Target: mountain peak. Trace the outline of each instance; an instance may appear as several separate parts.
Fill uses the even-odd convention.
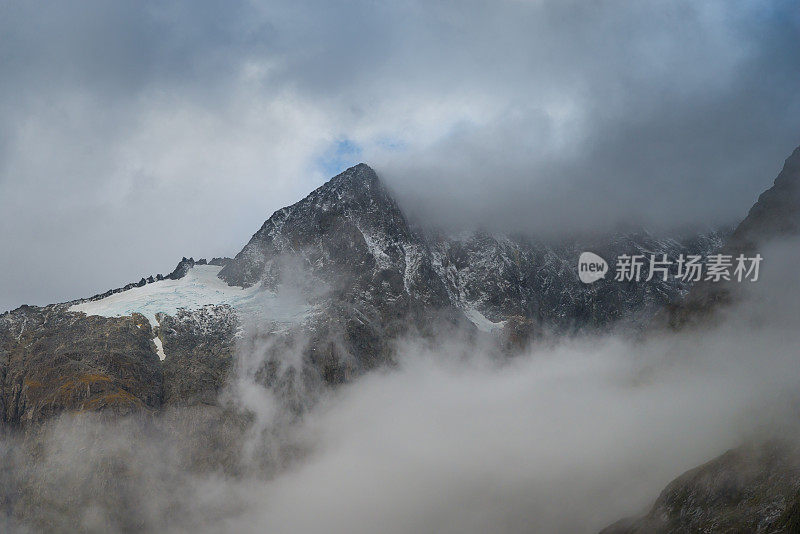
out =
[[[348,188],[367,189],[382,186],[382,183],[376,172],[367,164],[362,162],[349,168],[332,178],[318,189],[333,188],[339,188],[343,187]]]
[[[376,179],[377,179],[377,175],[373,169],[367,164],[363,162],[361,162],[349,168],[340,174],[345,174],[349,173],[357,175],[362,176],[370,175]]]
[[[298,268],[335,291],[339,297],[352,304],[373,301],[396,311],[418,302],[437,308],[448,305],[449,301],[444,284],[434,273],[427,245],[409,226],[401,210],[374,170],[363,162],[346,170],[319,187],[298,203],[275,212],[254,235],[237,256],[221,270],[218,276],[229,284],[246,287],[259,283],[275,289],[285,275],[296,280]]]
[[[375,263],[368,249],[376,243],[410,242],[412,234],[400,209],[373,169],[364,163],[359,163],[332,178],[299,202],[275,212],[263,225],[231,263],[225,266],[218,276],[232,285],[249,286],[260,281],[270,286],[275,284],[279,276],[281,258],[290,255],[302,258],[302,262],[313,270],[348,272],[353,269],[366,268],[353,258]]]

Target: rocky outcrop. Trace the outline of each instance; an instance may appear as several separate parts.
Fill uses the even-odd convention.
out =
[[[196,311],[179,310],[175,317],[159,313],[158,318],[159,325],[156,329],[164,350],[163,373],[164,386],[163,399],[166,405],[216,404],[219,392],[225,383],[233,361],[238,320],[233,310],[228,306],[218,306],[208,305]]]
[[[601,534],[646,534],[704,532],[791,533],[797,532],[798,491],[800,487],[800,458],[795,447],[779,442],[769,442],[758,445],[745,446],[729,451],[708,463],[687,472],[669,484],[659,497],[650,512],[644,518],[623,520],[603,530]]]
[[[185,276],[188,271],[196,264],[194,258],[189,258],[183,257],[174,270],[165,277],[168,279],[177,280]]]
[[[162,379],[159,360],[152,340],[153,335],[149,322],[140,314],[121,318],[89,317],[64,311],[62,306],[50,306],[45,308],[23,307],[0,317],[0,420],[4,425],[21,426],[40,421],[64,411],[108,411],[118,414],[159,409],[162,399]]]

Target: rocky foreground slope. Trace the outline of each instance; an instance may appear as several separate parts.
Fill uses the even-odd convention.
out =
[[[680,476],[665,488],[647,515],[641,518],[622,520],[603,530],[601,534],[635,534],[700,532],[783,533],[797,533],[800,529],[800,458],[797,449],[785,443],[771,441],[766,443],[748,444],[727,452],[719,457]]]

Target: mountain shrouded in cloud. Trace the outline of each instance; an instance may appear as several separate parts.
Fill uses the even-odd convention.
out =
[[[687,289],[656,282],[618,285],[616,294],[601,285],[579,285],[570,251],[480,232],[450,237],[411,228],[374,171],[364,164],[346,170],[295,204],[275,212],[234,259],[182,260],[170,276],[145,279],[88,299],[43,307],[25,306],[0,316],[1,426],[0,523],[6,530],[151,531],[159,530],[312,532],[324,527],[332,532],[413,531],[478,532],[560,531],[595,532],[618,519],[609,532],[677,532],[719,525],[756,531],[791,532],[800,482],[796,413],[797,228],[786,226],[776,235],[770,222],[797,210],[791,203],[767,201],[797,185],[797,169],[791,157],[771,190],[763,195],[745,222],[751,244],[767,258],[760,283],[748,285],[737,306],[709,310],[721,319],[698,329],[632,336],[611,327],[682,298]],[[699,236],[686,244],[639,235],[621,236],[611,246],[673,254],[719,243]],[[727,453],[675,479],[656,497],[669,478],[731,448]],[[556,327],[565,320],[580,327],[566,336]],[[549,295],[562,299],[532,307],[529,300]],[[532,271],[520,273],[519,257]]]
[[[388,532],[596,532],[611,533],[748,532],[782,534],[800,533],[800,324],[800,147],[800,119],[800,13],[794,0],[623,1],[531,0],[397,2],[301,0],[52,2],[0,2],[0,500],[0,532]]]

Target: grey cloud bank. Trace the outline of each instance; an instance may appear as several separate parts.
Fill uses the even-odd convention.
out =
[[[782,160],[800,140],[799,15],[791,2],[586,3],[545,1],[541,2],[432,2],[332,4],[328,2],[138,3],[135,7],[92,2],[46,4],[10,2],[0,7],[0,62],[5,82],[0,89],[0,273],[0,310],[85,296],[151,273],[169,271],[182,255],[209,256],[234,253],[274,210],[297,200],[336,172],[319,161],[344,139],[361,149],[358,158],[375,165],[413,215],[458,229],[475,226],[550,235],[590,228],[601,231],[628,225],[662,228],[735,222],[776,175]]]

